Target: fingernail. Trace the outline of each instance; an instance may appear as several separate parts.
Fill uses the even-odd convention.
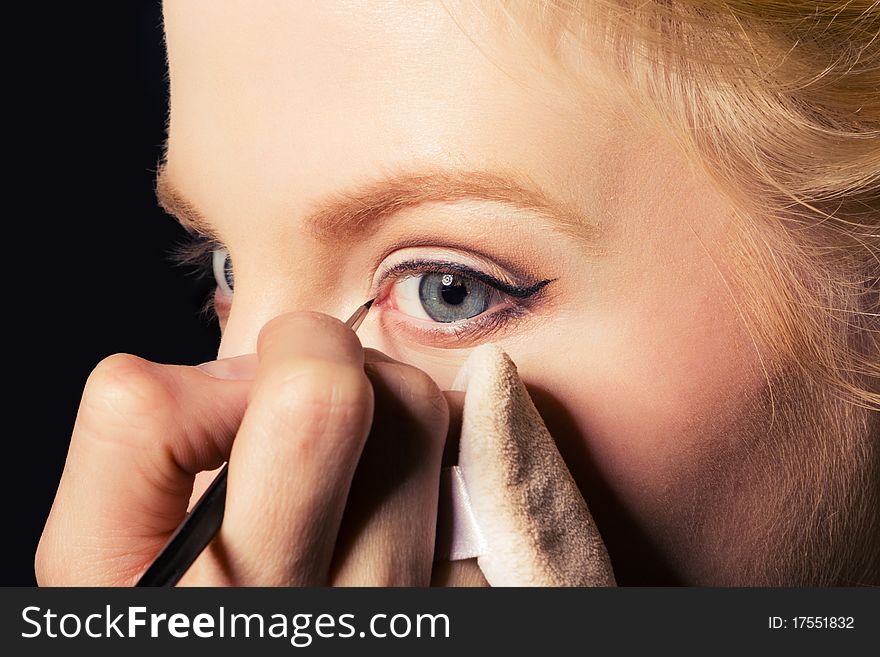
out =
[[[256,354],[247,354],[238,356],[211,361],[203,363],[197,366],[201,370],[210,376],[221,379],[232,380],[250,380],[255,378],[258,361]]]

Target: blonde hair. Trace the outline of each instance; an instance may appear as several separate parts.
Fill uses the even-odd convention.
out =
[[[534,0],[469,5],[500,21],[518,41],[536,42],[537,65],[549,74],[562,70],[575,89],[584,76],[586,51],[594,68],[597,52],[646,119],[663,126],[691,159],[733,203],[739,232],[732,270],[740,311],[766,369],[770,407],[783,421],[763,428],[764,439],[747,456],[750,477],[765,494],[754,506],[751,536],[736,539],[743,546],[769,545],[772,534],[778,538],[775,555],[741,549],[742,583],[834,585],[880,583],[880,494],[877,483],[880,472],[880,1],[812,2],[793,0]],[[774,406],[771,379],[786,391]],[[717,469],[738,486],[737,474],[724,467]],[[786,436],[800,436],[794,447]],[[792,500],[802,512],[793,513]]]
[[[600,44],[647,113],[670,130],[680,145],[735,203],[742,221],[737,281],[749,328],[767,360],[794,363],[809,380],[824,382],[831,394],[869,410],[880,410],[880,1],[825,2],[732,0],[720,2],[693,0],[547,0],[490,4],[520,36],[534,41],[576,77],[583,44]]]

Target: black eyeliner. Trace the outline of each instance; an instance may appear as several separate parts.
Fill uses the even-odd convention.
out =
[[[390,276],[410,271],[418,274],[431,273],[457,273],[481,282],[502,292],[516,299],[525,299],[533,296],[547,285],[557,279],[545,279],[527,286],[516,286],[500,280],[490,275],[457,262],[434,260],[410,260],[396,264],[384,272],[377,286],[386,280]]]

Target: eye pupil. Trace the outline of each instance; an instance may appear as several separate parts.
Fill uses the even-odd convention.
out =
[[[445,302],[454,305],[460,305],[465,299],[468,293],[467,287],[461,281],[454,285],[453,276],[448,274],[443,276],[442,281],[442,286],[440,290],[440,295]]]

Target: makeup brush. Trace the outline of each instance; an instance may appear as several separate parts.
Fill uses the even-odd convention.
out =
[[[224,516],[227,485],[227,470],[228,464],[224,464],[220,471],[207,489],[136,584],[137,587],[174,586],[181,578],[219,530]],[[358,308],[345,323],[353,331],[357,330],[375,299],[371,299]]]

